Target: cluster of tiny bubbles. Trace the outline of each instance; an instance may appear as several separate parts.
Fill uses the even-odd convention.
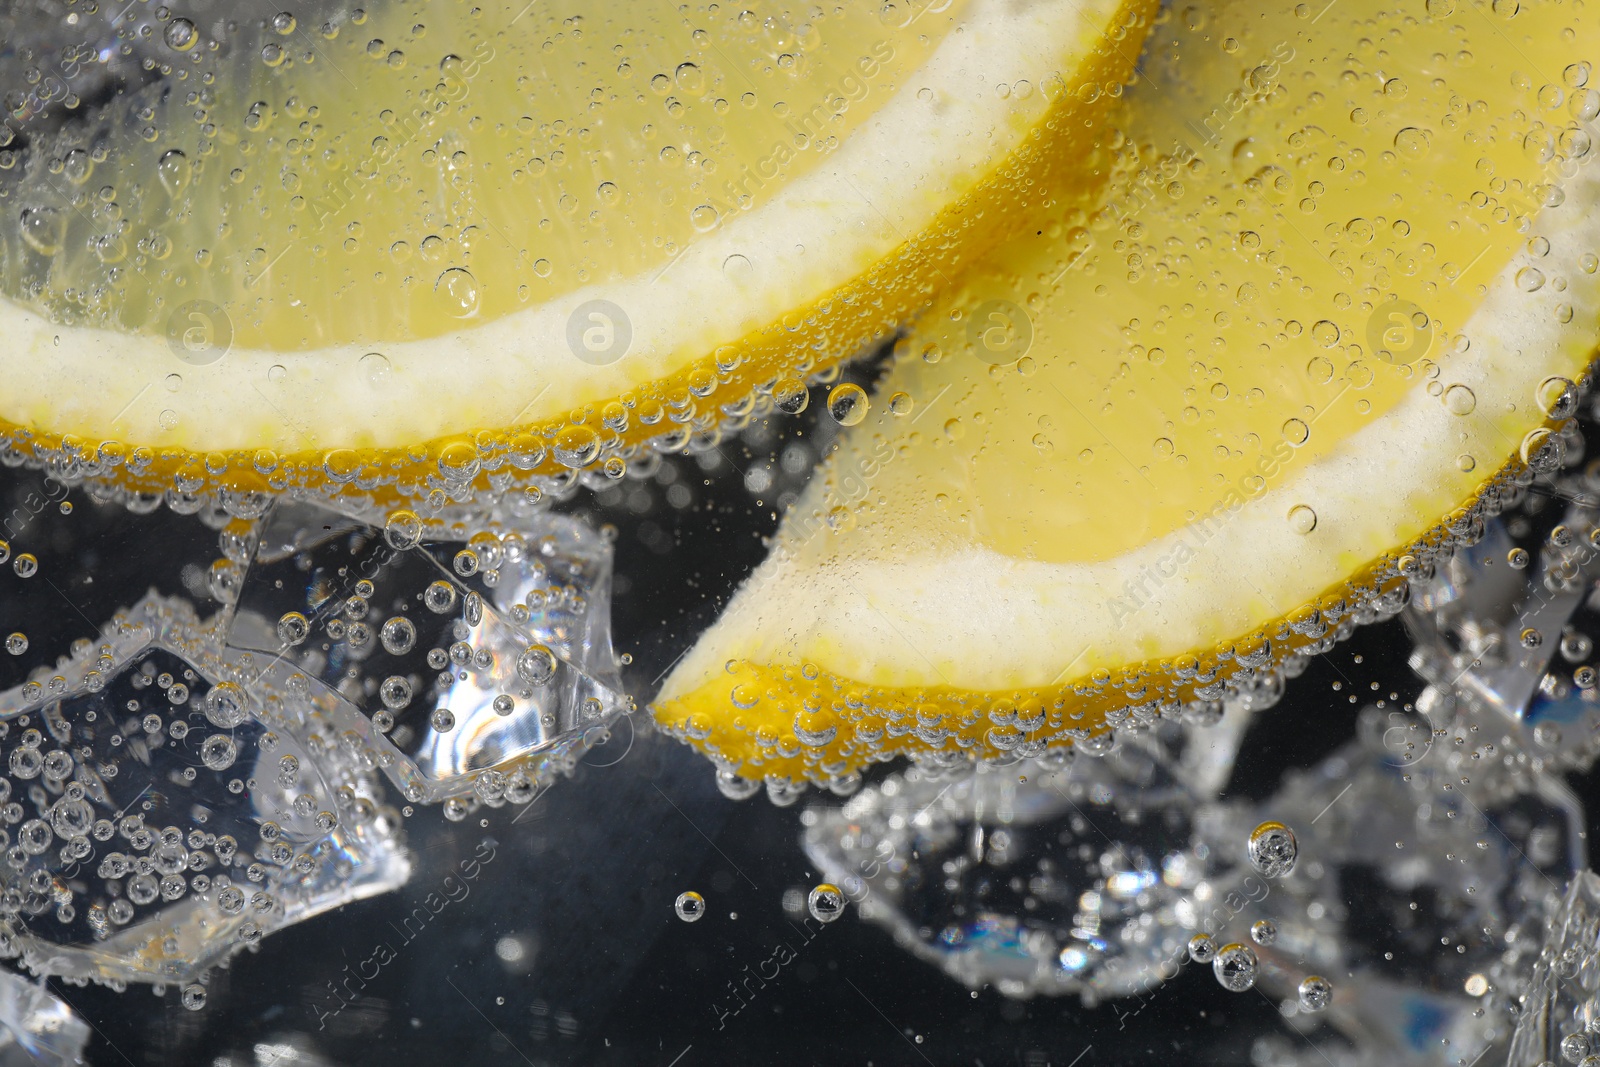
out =
[[[1312,975],[1303,979],[1298,986],[1298,999],[1301,1010],[1310,1013],[1320,1012],[1328,1006],[1332,999],[1333,987],[1325,977]]]
[[[831,923],[842,916],[845,904],[845,897],[838,887],[829,883],[823,883],[814,887],[807,896],[807,905],[810,915],[820,922]]]
[[[1250,836],[1247,849],[1249,861],[1256,870],[1267,878],[1280,878],[1290,873],[1294,868],[1297,856],[1297,843],[1294,833],[1286,826],[1276,821],[1266,821],[1257,826]]]
[[[702,895],[692,890],[681,893],[674,902],[674,910],[678,918],[687,923],[696,922],[706,914],[706,904]]]
[[[1217,952],[1212,962],[1213,972],[1220,985],[1232,992],[1244,992],[1253,987],[1256,981],[1259,963],[1256,953],[1250,947],[1234,943],[1225,946]]]

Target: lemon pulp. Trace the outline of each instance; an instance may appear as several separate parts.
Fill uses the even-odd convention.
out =
[[[1328,647],[1344,626],[1395,607],[1405,545],[1413,568],[1448,540],[1429,532],[1511,459],[1549,463],[1560,447],[1550,419],[1571,415],[1572,385],[1594,351],[1597,258],[1590,129],[1600,98],[1590,83],[1593,42],[1563,5],[1390,7],[1364,3],[1260,13],[1229,2],[1171,11],[1090,155],[1113,174],[1107,194],[1040,211],[1025,235],[988,255],[900,346],[871,418],[851,431],[786,523],[774,553],[666,684],[658,716],[742,774],[824,778],[902,752],[991,755],[1087,737],[1115,722],[1282,684],[1272,669],[1294,654]]]

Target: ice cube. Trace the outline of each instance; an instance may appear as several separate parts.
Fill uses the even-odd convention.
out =
[[[1600,613],[1587,603],[1590,585],[1600,576],[1600,554],[1581,532],[1593,529],[1600,514],[1576,505],[1562,517],[1563,545],[1547,541],[1534,566],[1518,572],[1506,563],[1512,542],[1500,520],[1490,520],[1480,543],[1458,549],[1429,576],[1414,579],[1405,621],[1416,643],[1410,665],[1433,685],[1422,703],[1436,727],[1458,720],[1503,742],[1496,763],[1526,786],[1528,769],[1586,770],[1600,753],[1600,689],[1577,685],[1573,672],[1593,648],[1591,634],[1600,629]]]
[[[972,988],[991,985],[1008,996],[1075,993],[1090,1001],[1142,992],[1176,973],[1191,931],[1181,917],[1198,913],[1193,898],[1218,872],[1202,852],[1190,848],[1190,813],[1220,778],[1209,732],[1162,722],[1143,735],[1124,736],[1109,755],[941,771],[919,766],[864,790],[837,809],[808,811],[803,845],[826,879],[839,886],[867,919],[889,928],[898,943]],[[1184,739],[1198,734],[1206,759],[1183,760]]]
[[[1548,886],[1562,883],[1585,864],[1581,805],[1561,783],[1541,774],[1528,791],[1479,790],[1477,782],[1450,775],[1425,747],[1403,758],[1388,731],[1402,728],[1378,708],[1366,709],[1359,740],[1345,746],[1310,771],[1293,772],[1266,803],[1211,805],[1199,815],[1200,836],[1215,857],[1245,851],[1252,826],[1267,818],[1293,827],[1300,859],[1290,874],[1264,885],[1221,925],[1205,929],[1218,941],[1244,941],[1251,923],[1270,918],[1279,932],[1273,944],[1259,947],[1261,988],[1277,998],[1291,999],[1308,973],[1326,977],[1335,991],[1329,1008],[1318,1016],[1383,1063],[1455,1063],[1459,1056],[1467,1061],[1508,1038],[1507,995],[1519,958],[1531,955],[1542,927]]]
[[[1600,1051],[1600,980],[1600,877],[1590,871],[1581,871],[1572,878],[1558,902],[1552,907],[1537,960],[1533,964],[1522,999],[1522,1007],[1510,1045],[1507,1067],[1531,1067],[1548,1062],[1573,1062]]]
[[[84,1054],[90,1033],[89,1025],[40,983],[34,983],[10,971],[0,971],[0,1067],[74,1067],[85,1062]]]
[[[494,524],[462,541],[425,540],[420,522],[381,529],[309,504],[280,503],[266,521],[243,581],[226,640],[232,649],[254,653],[254,662],[288,665],[314,681],[311,705],[338,735],[362,747],[414,803],[475,795],[491,803],[570,766],[631,705],[623,691],[609,636],[611,544],[578,519],[541,512],[515,528]]]
[[[403,885],[410,871],[394,813],[379,806],[371,783],[294,709],[266,704],[224,654],[217,624],[201,624],[187,602],[150,596],[106,626],[97,642],[58,662],[54,672],[0,693],[0,735],[6,760],[0,769],[0,953],[38,973],[108,982],[192,982],[239,949],[292,922]]]

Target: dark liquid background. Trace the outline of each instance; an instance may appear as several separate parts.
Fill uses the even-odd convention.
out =
[[[405,823],[416,871],[403,891],[338,909],[275,934],[213,975],[205,1010],[185,1011],[174,986],[159,998],[142,985],[125,992],[50,985],[92,1024],[91,1064],[607,1064],[676,1067],[740,1063],[1095,1067],[1108,1064],[1248,1064],[1254,1039],[1276,1032],[1314,1052],[1280,1022],[1276,1004],[1259,991],[1231,995],[1198,965],[1146,995],[1085,1009],[1076,997],[1016,1001],[967,989],[896,947],[889,936],[853,913],[820,930],[782,907],[785,890],[807,891],[818,879],[798,845],[799,815],[808,804],[841,802],[812,792],[785,810],[758,796],[738,804],[717,793],[711,765],[691,749],[645,731],[642,710],[577,770],[527,808],[484,809],[451,824],[438,806],[420,807]],[[744,476],[799,441],[815,456],[833,438],[819,385],[807,411],[723,443],[710,470],[693,457],[670,457],[665,466],[690,494],[686,507],[670,504],[664,474],[596,496],[585,489],[560,507],[618,527],[613,623],[617,650],[633,654],[628,690],[644,698],[764,554],[780,489],[797,490],[810,468],[781,476],[758,508]],[[28,580],[0,567],[0,632],[26,631],[32,647],[23,659],[0,655],[0,687],[21,682],[27,667],[57,656],[151,586],[178,592],[182,567],[215,559],[215,534],[193,517],[98,507],[75,489],[71,516],[48,503],[11,542],[12,553],[36,553],[41,571]],[[1226,795],[1264,800],[1287,769],[1311,765],[1352,736],[1359,707],[1395,692],[1405,702],[1422,688],[1406,664],[1411,643],[1398,620],[1366,628],[1291,682],[1282,703],[1254,718]],[[0,470],[0,500],[9,514],[49,487],[38,470]],[[673,899],[691,888],[706,897],[707,915],[692,925],[674,917]],[[450,880],[486,838],[495,851],[474,883]],[[1591,819],[1600,812],[1595,774],[1573,782]],[[780,941],[796,958],[763,982]],[[506,962],[495,950],[506,937],[523,947],[522,959]],[[379,945],[394,955],[368,980]],[[846,373],[870,386],[871,361]],[[1546,528],[1562,510],[1554,505],[1538,515]]]

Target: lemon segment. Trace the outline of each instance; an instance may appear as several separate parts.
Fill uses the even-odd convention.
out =
[[[1242,2],[1190,7],[1158,27],[1137,78],[1091,150],[1112,178],[1105,194],[1040,211],[1022,237],[989,254],[900,344],[867,420],[852,428],[785,521],[773,553],[669,678],[657,703],[659,720],[744,776],[824,779],[903,752],[989,756],[1089,737],[1116,723],[1280,684],[1286,658],[1328,648],[1344,627],[1398,608],[1406,573],[1450,545],[1440,519],[1473,502],[1508,463],[1553,465],[1600,319],[1600,169],[1588,165],[1600,95],[1589,83],[1598,43],[1563,5],[1429,6],[1408,12],[1361,2],[1260,14]]]
[[[425,485],[452,444],[471,441],[485,470],[580,467],[677,426],[709,431],[764,383],[848,357],[927,301],[931,288],[1008,231],[1002,215],[1070,163],[1062,148],[1108,103],[1139,50],[1150,2],[1018,5],[1002,0],[838,7],[804,22],[766,8],[484,4],[465,14],[441,0],[418,11],[383,5],[359,21],[258,32],[172,56],[168,74],[119,101],[92,149],[70,128],[29,142],[1,232],[0,319],[11,366],[48,366],[51,373],[0,377],[0,413],[26,451],[105,450],[129,485],[263,487],[362,481],[368,493],[401,497]]]

